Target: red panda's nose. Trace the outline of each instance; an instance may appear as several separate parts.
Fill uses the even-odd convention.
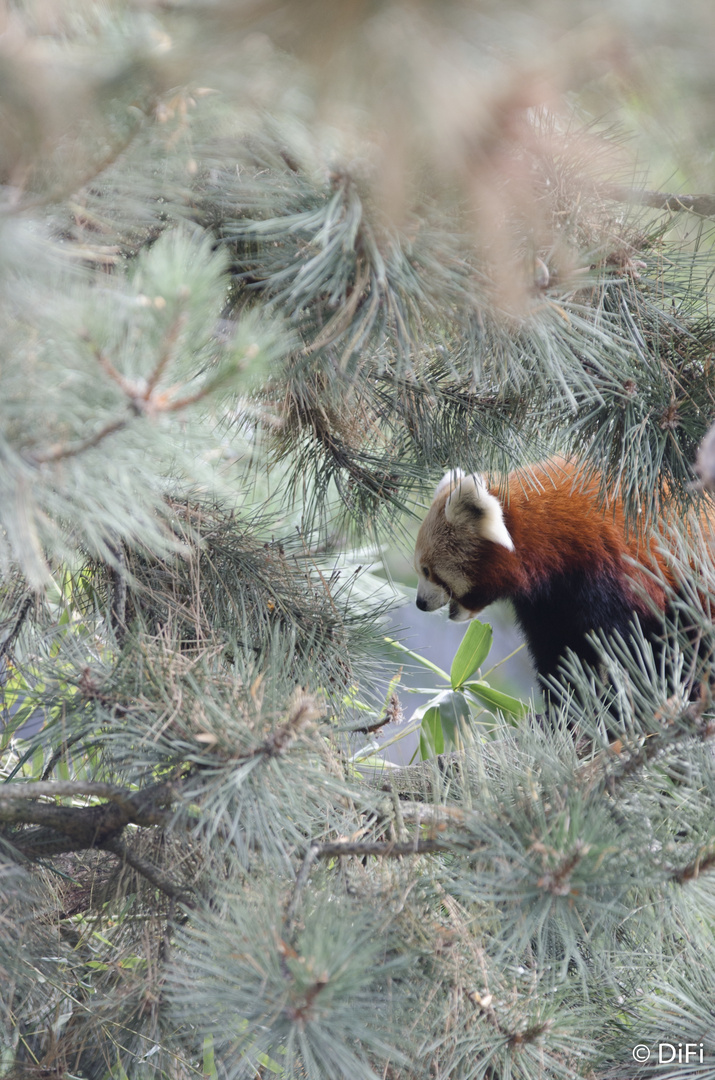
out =
[[[428,608],[426,600],[418,596],[417,595],[416,601],[416,605],[419,610],[427,612]]]

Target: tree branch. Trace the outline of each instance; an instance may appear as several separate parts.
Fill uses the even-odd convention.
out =
[[[149,377],[143,397],[145,401],[149,401],[163,374],[169,362],[173,357],[174,349],[180,333],[186,321],[186,312],[179,311],[166,331],[158,359],[154,369]]]
[[[705,697],[690,703],[670,718],[668,725],[658,732],[650,732],[645,740],[636,741],[635,745],[628,742],[625,736],[612,743],[610,747],[579,767],[578,774],[580,781],[585,784],[604,783],[612,790],[620,783],[626,781],[660,755],[682,740],[695,737],[705,742],[715,737],[715,724],[707,717],[702,721],[707,703]]]
[[[126,607],[127,595],[126,558],[124,550],[121,545],[108,544],[109,548],[116,560],[116,566],[109,567],[112,583],[110,609],[110,622],[119,646],[123,646],[126,636]]]
[[[684,195],[619,186],[615,185],[607,188],[604,193],[616,201],[645,206],[673,212],[688,211],[701,216],[715,216],[715,195],[704,194]]]
[[[128,824],[147,826],[164,824],[168,818],[167,812],[154,809],[144,812],[134,808],[130,802],[117,801],[85,807],[60,806],[50,803],[36,802],[32,799],[6,799],[0,794],[0,821],[12,825],[23,824],[44,826],[83,842],[86,847],[95,847],[106,836],[120,831]]]
[[[715,843],[711,843],[700,850],[696,858],[690,863],[673,873],[673,880],[681,884],[698,878],[700,874],[712,870],[715,866]]]
[[[12,826],[40,826],[36,829],[22,830],[5,838],[22,854],[31,858],[68,851],[106,846],[107,841],[117,837],[128,823],[143,827],[164,826],[171,820],[171,812],[165,808],[177,792],[174,784],[161,784],[133,793],[114,785],[62,782],[29,782],[0,786],[0,823]],[[84,807],[64,806],[34,801],[39,797],[80,794],[100,795],[110,801],[102,804]]]
[[[32,595],[28,595],[21,604],[13,626],[8,634],[0,646],[0,660],[4,657],[10,649],[20,630],[24,621],[28,614],[33,601]]]
[[[116,140],[109,148],[104,156],[94,163],[80,176],[73,178],[71,184],[56,187],[45,194],[28,198],[23,201],[17,196],[0,204],[0,213],[19,215],[63,201],[73,193],[78,192],[116,162],[119,157],[127,150],[142,128],[143,119],[137,120],[124,138]]]
[[[18,858],[31,862],[39,859],[72,852],[86,850],[90,845],[59,832],[52,828],[40,827],[32,829],[27,829],[17,833],[6,833],[0,830],[3,845],[13,849],[17,854]]]
[[[0,786],[0,804],[7,800],[28,799],[44,796],[55,797],[96,796],[120,803],[128,803],[136,793],[119,786],[100,782],[80,781],[59,781],[11,781]]]
[[[286,911],[284,923],[284,933],[289,933],[293,923],[302,892],[307,882],[312,866],[318,859],[347,855],[395,857],[437,853],[451,850],[453,846],[433,836],[405,842],[390,841],[386,842],[337,841],[311,845],[306,852],[303,862],[297,876],[292,895]]]
[[[42,774],[41,781],[45,781],[51,776],[54,769],[58,763],[69,749],[83,738],[85,733],[82,731],[74,733],[66,739],[56,748]]]
[[[83,440],[68,444],[59,444],[42,451],[36,451],[28,456],[34,465],[54,462],[76,456],[97,445],[110,435],[126,427],[132,417],[128,415],[109,422],[99,429],[92,435]]]
[[[101,845],[102,849],[110,852],[135,870],[155,887],[171,898],[180,901],[188,906],[192,906],[193,890],[189,887],[177,885],[173,880],[162,873],[152,863],[138,855],[118,838],[113,838],[106,841]]]
[[[444,852],[453,850],[454,845],[436,837],[428,837],[406,842],[380,841],[375,842],[347,841],[328,842],[314,846],[315,852],[314,858],[329,858],[346,855],[396,857]]]

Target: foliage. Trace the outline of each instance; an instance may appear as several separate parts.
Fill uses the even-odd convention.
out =
[[[649,190],[680,165],[699,189],[712,191],[712,5],[691,5],[700,51],[682,64],[686,16],[606,4],[599,30],[576,4],[366,4],[27,2],[8,8],[0,41],[0,339],[0,681],[0,1077],[108,1080],[268,1077],[542,1078],[712,1075],[714,893],[712,636],[715,572],[691,466],[713,415],[712,198]],[[381,547],[409,543],[409,529],[436,477],[457,464],[494,477],[554,453],[575,454],[598,474],[605,498],[619,485],[636,530],[659,516],[680,589],[658,651],[642,638],[598,640],[599,669],[566,657],[543,716],[487,684],[491,629],[472,622],[448,673],[386,637],[385,613],[397,592],[381,573]],[[402,724],[401,665],[413,661],[440,678],[427,705]],[[386,761],[390,744],[419,729],[422,761],[404,770]],[[680,145],[642,141],[666,106],[679,119]],[[656,1065],[656,1045],[702,1042],[704,1058]]]
[[[383,744],[385,748],[419,730],[421,759],[425,759],[471,743],[481,726],[483,735],[498,728],[492,716],[506,717],[513,721],[522,717],[528,711],[525,703],[490,686],[484,678],[473,679],[489,653],[492,643],[492,627],[475,620],[469,626],[453,660],[450,675],[425,658],[415,653],[391,638],[386,639],[389,644],[428,670],[441,677],[449,688],[419,688],[415,693],[434,693],[429,701],[415,710],[409,723],[402,725],[398,734]],[[362,750],[353,758],[357,762],[384,768],[384,759],[376,758],[368,751]],[[385,712],[389,707],[389,697],[395,692],[391,683]],[[483,720],[484,712],[491,714],[488,721]]]

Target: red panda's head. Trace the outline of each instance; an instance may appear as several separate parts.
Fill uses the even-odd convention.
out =
[[[461,469],[455,469],[445,475],[436,490],[432,504],[417,536],[414,564],[418,576],[417,607],[425,611],[433,611],[449,603],[449,618],[454,621],[465,621],[478,613],[459,602],[473,589],[473,567],[484,540],[513,551],[514,545],[505,524],[499,499],[489,492],[482,479],[476,474],[465,475]],[[466,576],[467,565],[470,569],[470,576]]]

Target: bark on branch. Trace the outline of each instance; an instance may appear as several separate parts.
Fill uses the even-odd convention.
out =
[[[19,633],[33,603],[33,596],[28,594],[25,598],[19,608],[12,627],[0,646],[0,660],[8,653]]]
[[[37,465],[56,462],[60,460],[77,456],[96,446],[109,436],[127,427],[132,417],[128,414],[108,422],[87,438],[70,444],[57,444],[43,451],[35,451],[28,455],[33,464]]]
[[[405,842],[381,841],[342,841],[328,842],[315,846],[315,858],[330,858],[345,855],[395,857],[451,851],[455,845],[437,837],[417,837],[413,840]]]
[[[137,854],[119,838],[113,838],[102,844],[103,850],[109,851],[131,867],[158,889],[171,898],[190,906],[194,892],[186,887],[179,885],[161,871],[152,863]]]
[[[8,800],[12,800],[45,797],[58,797],[95,796],[117,802],[125,802],[133,797],[136,793],[120,786],[98,782],[72,781],[53,781],[8,782],[0,787],[0,804]]]
[[[307,851],[297,876],[291,899],[286,910],[284,932],[287,937],[292,928],[302,892],[306,884],[313,864],[319,859],[346,855],[394,857],[437,853],[450,851],[450,844],[434,836],[417,836],[408,842],[336,841],[312,845]]]
[[[711,843],[699,851],[697,857],[688,865],[673,872],[673,880],[681,884],[697,879],[703,873],[711,871],[715,868],[715,844]]]
[[[169,806],[176,794],[176,786],[169,784],[155,785],[136,793],[113,785],[58,781],[7,784],[0,788],[0,824],[8,826],[38,826],[10,832],[5,837],[21,855],[33,859],[65,852],[106,846],[107,842],[119,837],[128,823],[144,827],[165,826],[171,817]],[[95,795],[109,800],[99,805],[81,806],[59,806],[52,803],[35,801],[41,797]]]
[[[616,201],[651,207],[662,210],[668,210],[672,212],[688,211],[701,216],[715,216],[715,195],[705,194],[683,194],[665,193],[621,186],[613,186],[606,189],[605,194]]]

